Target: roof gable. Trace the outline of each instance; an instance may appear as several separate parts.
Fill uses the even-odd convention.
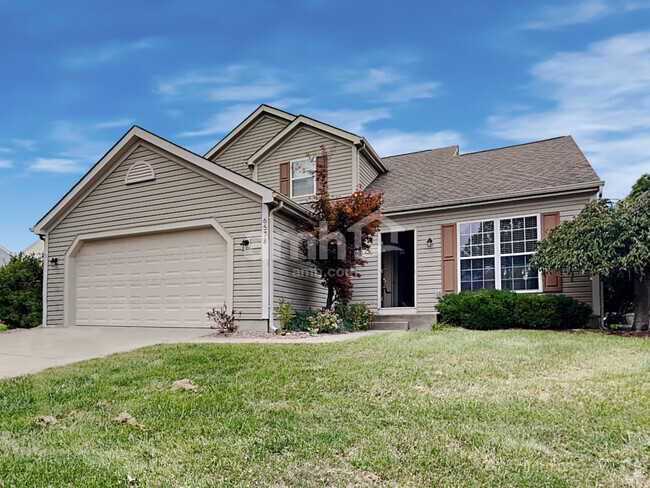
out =
[[[288,125],[251,156],[246,163],[250,166],[254,166],[260,163],[265,156],[285,140],[303,127],[308,127],[322,132],[353,144],[363,152],[371,163],[381,173],[385,172],[386,168],[381,159],[370,145],[365,138],[310,118],[303,115],[299,115]]]
[[[257,122],[259,118],[265,115],[268,115],[290,122],[294,120],[296,116],[287,112],[265,105],[261,105],[220,141],[204,155],[204,158],[209,159],[213,159],[247,131]]]
[[[251,194],[256,195],[264,202],[272,202],[274,198],[273,190],[237,173],[205,159],[188,150],[174,144],[134,125],[84,176],[31,230],[39,235],[45,233],[73,209],[77,204],[109,175],[114,167],[122,161],[136,148],[140,145],[145,145],[183,161],[196,171],[215,176]]]

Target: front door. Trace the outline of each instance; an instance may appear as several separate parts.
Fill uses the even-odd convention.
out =
[[[381,286],[382,308],[399,307],[415,307],[415,245],[414,230],[408,231],[381,233],[382,250],[381,255]]]

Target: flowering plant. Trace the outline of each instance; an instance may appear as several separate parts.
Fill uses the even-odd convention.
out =
[[[314,328],[309,331],[312,333],[331,333],[340,331],[342,320],[338,314],[329,309],[318,309],[316,316],[308,317],[308,320]]]

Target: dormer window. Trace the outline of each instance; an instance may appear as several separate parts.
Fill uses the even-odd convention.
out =
[[[316,181],[316,160],[312,157],[308,157],[297,160],[291,161],[291,197],[297,197],[315,195]]]

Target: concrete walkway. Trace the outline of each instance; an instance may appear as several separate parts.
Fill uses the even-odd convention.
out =
[[[41,371],[48,368],[100,357],[162,343],[321,343],[342,341],[380,332],[371,331],[337,335],[320,335],[315,337],[287,338],[282,337],[237,336],[233,337],[213,336],[213,331],[207,329],[123,327],[79,327],[41,328],[0,332],[0,378],[12,377]]]

